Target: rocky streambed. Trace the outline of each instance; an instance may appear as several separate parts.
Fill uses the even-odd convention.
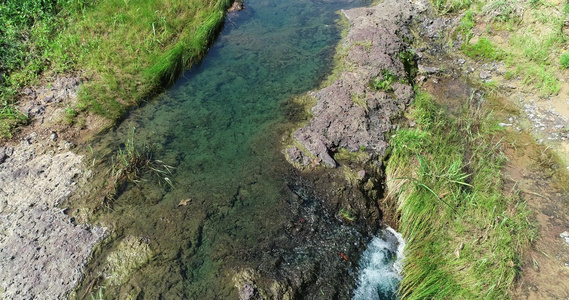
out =
[[[393,122],[412,100],[414,95],[410,72],[415,67],[408,43],[412,38],[409,28],[414,15],[414,7],[410,1],[386,1],[376,6],[341,11],[350,24],[345,38],[341,41],[340,50],[343,70],[330,85],[308,95],[316,99],[316,104],[311,110],[313,116],[306,126],[294,131],[293,138],[285,150],[285,155],[291,164],[304,171],[297,173],[288,188],[297,196],[287,203],[291,213],[300,218],[285,229],[287,235],[276,241],[271,253],[265,257],[257,269],[250,268],[240,272],[234,279],[241,299],[277,299],[308,298],[346,299],[352,297],[359,272],[358,261],[361,254],[381,226],[382,214],[378,200],[382,197],[382,163],[388,147],[388,133],[395,128]],[[390,81],[387,87],[379,87],[380,82]],[[385,296],[396,297],[392,289]],[[287,287],[284,291],[275,287]]]

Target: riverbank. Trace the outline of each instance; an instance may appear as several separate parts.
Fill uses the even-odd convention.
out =
[[[502,64],[495,46],[489,47],[484,38],[494,41],[484,26],[506,26],[510,23],[481,22],[484,9],[453,15],[426,15],[428,4],[388,1],[377,7],[344,11],[352,26],[342,44],[345,72],[336,76],[334,83],[302,99],[316,104],[313,119],[292,135],[296,140],[284,153],[302,173],[282,167],[266,167],[280,143],[267,135],[250,144],[261,160],[245,164],[237,163],[230,177],[246,177],[246,183],[222,180],[226,174],[216,173],[192,177],[237,161],[236,156],[220,151],[211,169],[200,156],[195,162],[184,151],[190,148],[201,153],[211,152],[246,131],[231,132],[210,144],[211,132],[232,127],[233,115],[221,118],[220,126],[205,130],[206,142],[184,133],[178,149],[164,149],[181,130],[157,126],[141,133],[142,139],[154,141],[167,161],[188,172],[177,178],[170,176],[177,188],[163,179],[156,190],[150,187],[155,183],[122,189],[123,197],[106,217],[109,224],[118,224],[120,219],[136,228],[122,227],[107,249],[98,252],[89,270],[93,273],[79,286],[79,296],[105,291],[111,295],[160,295],[162,289],[175,298],[189,293],[187,287],[207,276],[207,269],[230,265],[221,275],[225,287],[212,291],[205,283],[190,293],[254,299],[261,297],[293,298],[300,295],[350,297],[357,274],[354,263],[377,228],[380,217],[406,234],[409,258],[402,290],[409,298],[427,296],[544,298],[548,295],[565,298],[564,282],[550,279],[553,275],[566,272],[567,247],[559,236],[567,227],[566,194],[550,179],[563,180],[563,167],[547,146],[539,145],[525,131],[547,134],[544,143],[564,141],[563,117],[542,111],[556,96],[547,93],[546,83]],[[8,226],[0,240],[4,253],[20,251],[19,235],[35,248],[28,257],[40,257],[43,271],[14,258],[1,261],[3,270],[16,270],[34,282],[10,273],[3,278],[18,278],[2,284],[4,295],[11,297],[18,290],[40,298],[49,274],[58,274],[63,284],[45,290],[45,294],[63,296],[76,284],[93,245],[104,237],[103,228],[76,224],[89,219],[88,213],[74,209],[61,211],[56,208],[78,187],[105,177],[90,178],[82,158],[67,151],[88,132],[97,132],[109,120],[89,113],[82,121],[72,104],[84,75],[58,78],[52,85],[25,91],[35,121],[17,136],[22,141],[0,151],[0,189],[10,200],[0,204]],[[186,120],[194,107],[169,103],[159,110],[141,113],[142,118],[164,124]],[[64,255],[77,255],[76,265],[53,264],[54,253],[25,232],[40,232],[39,238],[55,244],[77,241],[87,248],[65,250]],[[421,224],[413,223],[422,213],[408,194],[411,189],[431,202]],[[517,91],[527,88],[523,95],[528,99],[542,95],[544,103],[521,102],[527,120],[509,100],[519,100]],[[533,235],[533,220],[523,202],[534,210],[541,228],[534,249],[525,250]],[[248,227],[283,233],[278,241],[252,235],[244,229]],[[212,111],[193,114],[192,130],[208,126]],[[417,82],[420,92],[415,104],[407,110],[413,96],[413,60],[419,60]],[[422,13],[418,31],[407,29],[415,8]],[[144,126],[135,119],[117,129],[117,135]],[[280,198],[282,211],[268,211],[256,206],[275,205],[267,199]],[[266,178],[279,178],[278,189],[272,194],[273,185],[259,182]],[[392,203],[380,199],[386,182]],[[53,224],[67,234],[64,240],[44,232],[60,232]],[[161,120],[159,116],[178,110],[185,113]],[[250,51],[265,41],[252,37]],[[415,50],[406,46],[415,32]],[[283,228],[269,224],[285,219],[287,223]],[[428,252],[434,257],[426,263],[420,254]],[[30,218],[49,221],[33,223],[23,222]],[[439,290],[433,281],[449,283]],[[408,185],[401,194],[396,182]],[[460,13],[459,9],[441,5],[446,10]],[[289,112],[294,115],[304,109],[296,107]],[[515,286],[521,268],[521,285]],[[225,77],[229,83],[237,72]],[[248,169],[256,169],[251,173],[236,173]],[[479,201],[480,194],[492,202]],[[440,272],[431,272],[436,263]],[[120,261],[130,262],[121,269]],[[243,212],[248,218],[237,219]]]
[[[565,16],[562,9],[550,10],[545,16],[536,10],[542,5],[550,7],[556,3],[471,3],[456,7],[456,2],[442,3],[434,10],[425,2],[416,2],[419,15],[412,30],[415,36],[413,53],[419,64],[416,82],[420,92],[414,103],[398,124],[399,130],[389,131],[386,179],[387,198],[381,202],[384,220],[401,229],[407,241],[405,269],[400,292],[406,298],[441,297],[473,298],[482,297],[542,297],[546,295],[563,295],[563,289],[546,282],[538,271],[542,268],[549,274],[563,271],[563,261],[543,261],[552,257],[546,253],[551,250],[559,257],[565,257],[562,238],[566,216],[565,191],[556,187],[567,177],[563,161],[563,142],[566,138],[560,129],[567,127],[567,120],[552,108],[560,92],[563,73],[553,68],[560,68],[561,61],[535,59],[533,51],[556,51],[565,44],[560,22]],[[356,133],[350,133],[350,125],[357,126],[359,119],[348,109],[356,104],[330,105],[338,97],[350,98],[361,107],[363,119],[373,115],[366,106],[373,97],[344,91],[339,83],[338,93],[324,93],[327,89],[309,94],[317,104],[311,111],[314,116],[307,125],[294,133],[295,143],[286,150],[287,157],[297,168],[310,169],[319,164],[346,169],[346,164],[338,164],[335,157],[346,157],[353,162],[360,160],[378,147],[367,149],[354,142],[371,127],[360,125]],[[533,42],[537,48],[520,51],[515,39],[526,28],[535,22],[535,17],[552,25],[552,31],[546,31],[548,38]],[[520,98],[519,90],[525,90],[525,97],[535,95],[547,99],[548,109]],[[495,39],[505,40],[507,35],[514,36],[509,48],[504,50],[493,44]],[[360,41],[363,50],[373,48],[373,41]],[[533,17],[525,19],[517,14],[527,8]],[[349,72],[357,73],[348,55],[346,66]],[[552,174],[551,178],[527,175],[529,169],[538,174]],[[555,192],[535,191],[540,184],[551,188]],[[530,250],[530,244],[542,251],[540,263],[535,259],[538,250]],[[512,61],[524,61],[524,67],[508,67]],[[538,223],[543,228],[556,228],[554,233],[535,229]],[[557,142],[556,153],[550,150],[552,140]],[[341,122],[347,115],[352,122],[347,126]],[[353,182],[357,176],[349,176],[349,166],[346,180]],[[361,75],[361,82],[374,82]],[[534,159],[526,160],[527,154],[533,152]],[[523,280],[520,286],[516,280],[521,273]],[[350,89],[359,86],[353,83],[345,85]],[[552,216],[551,207],[561,210]],[[545,246],[544,241],[553,242],[555,246]],[[381,159],[386,152],[379,151]]]
[[[564,72],[554,54],[561,54],[566,41],[562,26],[558,26],[565,15],[560,3],[477,2],[458,7],[440,2],[441,6],[432,19],[423,20],[415,34],[423,38],[418,40],[419,74],[416,85],[435,96],[429,98],[439,107],[427,114],[415,114],[424,108],[419,100],[409,116],[408,128],[396,133],[395,141],[401,138],[407,145],[398,153],[419,153],[417,166],[405,178],[392,166],[391,183],[404,182],[424,198],[433,197],[441,207],[428,215],[438,215],[425,222],[415,223],[421,214],[420,203],[408,189],[398,196],[402,217],[401,230],[432,225],[445,227],[431,232],[444,232],[444,236],[429,244],[432,235],[408,242],[406,276],[402,283],[402,291],[408,298],[441,297],[446,294],[461,298],[474,298],[496,294],[499,298],[534,299],[568,297],[563,283],[551,278],[565,271],[566,246],[560,236],[566,228],[566,156],[563,151],[564,136],[560,129],[567,126],[567,119],[555,110],[557,100],[563,93]],[[442,163],[450,154],[421,153],[431,148],[432,130],[443,124],[440,120],[425,128],[425,117],[434,117],[439,109],[460,128],[466,126],[458,145],[467,151],[452,164]],[[446,138],[432,145],[452,143],[453,129],[448,128],[435,135]],[[453,174],[459,177],[450,180],[461,192],[445,192],[445,177]],[[449,261],[439,266],[454,266],[431,271],[439,253],[444,253]],[[520,51],[520,32],[528,32],[528,46]],[[484,152],[489,142],[493,149],[482,158],[483,164],[476,163],[476,156]],[[496,196],[489,196],[478,189],[493,187]],[[489,206],[493,214],[502,210],[501,214],[494,217],[480,211]],[[475,190],[477,195],[465,201],[454,202]],[[429,262],[421,267],[421,256],[430,252]],[[549,23],[550,27],[537,25],[535,17]],[[547,108],[528,98],[535,98],[550,104]],[[452,207],[453,212],[448,219],[443,207]],[[492,206],[484,203],[504,197]],[[545,50],[550,56],[533,57]],[[485,248],[493,249],[491,255],[482,254]],[[421,146],[413,150],[412,141],[418,141]],[[485,215],[471,227],[468,220],[474,220]],[[484,243],[496,243],[489,247],[477,248]],[[478,263],[494,265],[492,267],[476,267]],[[464,207],[473,203],[476,207],[463,211]],[[423,228],[414,232],[422,234],[430,231]],[[409,168],[408,160],[404,159],[403,169]],[[444,288],[437,289],[435,284],[429,282],[441,283]],[[451,151],[454,147],[447,145],[444,151]],[[416,236],[407,231],[406,238]],[[461,217],[465,212],[474,216]],[[532,35],[540,31],[541,38]],[[391,190],[399,190],[399,186],[392,186]],[[405,213],[411,218],[404,222]],[[466,257],[466,265],[459,262]],[[491,173],[484,168],[495,168]],[[468,142],[470,138],[483,139]],[[493,233],[500,237],[492,240]],[[430,159],[421,162],[422,156]],[[446,247],[436,248],[448,242]],[[558,260],[548,253],[554,253]]]
[[[79,197],[76,191],[91,184],[93,163],[88,162],[76,147],[113,125],[132,107],[161,91],[175,80],[183,70],[202,58],[224,20],[230,1],[179,3],[175,5],[166,1],[152,1],[142,6],[123,1],[52,1],[8,1],[0,5],[0,19],[2,39],[6,43],[0,52],[0,212],[2,227],[0,232],[1,270],[0,297],[14,299],[45,298],[65,298],[83,278],[86,264],[94,249],[107,235],[108,229],[79,222],[72,214],[92,214],[82,209],[72,210],[62,206]]]
[[[55,107],[63,111],[60,122],[80,130],[89,124],[98,123],[99,130],[112,125],[123,117],[127,110],[162,91],[176,80],[183,70],[201,59],[224,21],[225,10],[229,8],[231,1],[192,1],[184,4],[159,0],[147,1],[144,5],[114,0],[88,1],[26,1],[25,5],[18,0],[11,0],[1,5],[0,26],[7,29],[1,33],[6,45],[0,53],[0,138],[10,137],[23,125],[41,119],[47,108]],[[65,101],[53,101],[53,97],[46,99],[37,98],[38,87],[50,89],[63,77],[75,77],[81,84],[76,98],[64,97]],[[103,119],[103,122],[93,122],[92,118]]]

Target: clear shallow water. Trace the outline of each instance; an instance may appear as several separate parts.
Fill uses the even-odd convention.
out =
[[[359,262],[360,273],[357,283],[357,287],[354,293],[352,300],[383,300],[396,299],[398,284],[401,279],[401,273],[404,256],[403,251],[405,243],[400,234],[390,228],[381,231],[379,237],[374,237],[362,255]]]
[[[279,125],[286,122],[281,104],[292,96],[313,89],[330,70],[333,52],[339,37],[336,10],[365,5],[367,1],[312,1],[300,0],[284,1],[248,0],[244,11],[229,15],[224,29],[203,62],[186,73],[172,88],[157,99],[132,112],[118,128],[98,141],[100,149],[116,149],[126,141],[134,127],[137,147],[152,147],[156,158],[175,168],[173,174],[166,175],[174,186],[147,174],[138,185],[130,185],[114,203],[113,209],[101,218],[115,224],[119,237],[136,236],[148,242],[155,255],[153,260],[134,272],[129,282],[120,287],[109,287],[104,291],[109,295],[138,293],[146,298],[224,299],[237,297],[231,277],[242,266],[254,266],[262,254],[260,249],[268,249],[275,237],[282,234],[283,225],[292,221],[284,212],[284,198],[292,196],[285,186],[284,177],[291,171],[281,152]],[[102,252],[92,275],[105,270],[104,254],[116,247],[118,241]],[[183,199],[192,199],[187,206],[176,205]]]

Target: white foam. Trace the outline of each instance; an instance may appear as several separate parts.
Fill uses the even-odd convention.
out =
[[[396,293],[399,281],[401,280],[401,272],[403,264],[403,250],[405,243],[400,233],[388,227],[380,233],[380,237],[374,237],[362,255],[359,262],[360,273],[358,278],[357,287],[354,293],[353,300],[373,300],[396,299]]]

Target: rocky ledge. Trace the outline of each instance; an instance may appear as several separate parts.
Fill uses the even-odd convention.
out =
[[[307,126],[299,129],[293,135],[300,145],[289,147],[286,151],[287,158],[293,163],[307,165],[316,160],[332,168],[338,165],[331,155],[341,147],[353,152],[364,148],[383,156],[387,148],[386,134],[392,130],[392,119],[405,109],[414,96],[413,88],[409,81],[409,62],[408,41],[413,39],[408,27],[413,15],[412,2],[388,0],[376,6],[369,8],[360,8],[342,11],[350,24],[349,32],[342,42],[342,48],[347,52],[343,62],[346,67],[334,83],[312,94],[318,101],[311,111],[314,116]]]
[[[93,248],[104,236],[104,229],[85,225],[78,225],[58,205],[68,199],[78,184],[84,183],[89,177],[82,162],[82,157],[69,151],[73,144],[65,141],[56,142],[52,137],[41,141],[37,134],[33,133],[21,141],[19,145],[0,147],[0,299],[64,299],[69,291],[75,286],[82,276],[84,266]]]

